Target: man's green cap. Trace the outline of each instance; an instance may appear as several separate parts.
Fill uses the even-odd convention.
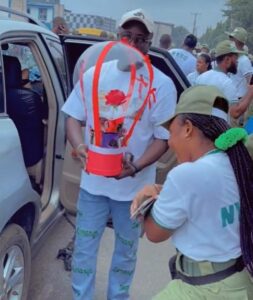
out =
[[[209,48],[208,44],[203,44],[202,43],[201,48],[205,48],[209,50]]]
[[[232,37],[239,41],[243,43],[246,43],[248,34],[247,35],[247,31],[244,28],[240,27],[236,27],[233,32],[229,33],[230,32],[226,32],[227,35],[229,35],[229,37]]]
[[[181,95],[174,114],[170,119],[161,125],[167,128],[173,118],[174,119],[178,114],[191,113],[204,115],[211,116],[215,116],[223,119],[227,121],[228,119],[228,114],[220,109],[214,107],[214,104],[217,97],[226,99],[224,95],[220,90],[213,86],[205,85],[196,85],[185,90]]]
[[[201,45],[198,41],[196,46],[195,49],[199,49],[200,50],[201,49]]]
[[[218,43],[215,49],[215,56],[216,58],[223,55],[232,53],[237,54],[242,53],[242,51],[239,51],[229,40],[225,40],[223,41]]]

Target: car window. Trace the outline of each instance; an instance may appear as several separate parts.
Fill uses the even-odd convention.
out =
[[[22,87],[26,87],[31,88],[35,91],[41,96],[43,96],[43,86],[41,76],[41,74],[37,63],[29,45],[23,44],[17,44],[7,43],[9,44],[4,46],[6,50],[3,50],[3,57],[16,57],[20,63],[21,64],[22,76]]]
[[[63,55],[62,45],[58,42],[57,41],[46,38],[48,46],[54,62],[57,69],[58,74],[60,77],[60,81],[62,84],[63,90],[64,88],[65,95],[67,95],[67,85],[66,72],[64,60]]]

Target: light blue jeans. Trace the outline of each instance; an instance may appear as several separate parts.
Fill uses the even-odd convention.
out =
[[[79,197],[77,206],[76,233],[75,244],[72,262],[72,280],[73,296],[75,300],[92,300],[94,296],[97,255],[101,238],[107,223],[108,218],[111,214],[115,235],[115,242],[114,249],[109,276],[109,281],[107,295],[107,300],[125,300],[129,299],[129,290],[133,277],[136,265],[137,251],[140,229],[139,222],[130,220],[130,209],[131,201],[116,201],[104,196],[98,196],[90,194],[84,190],[80,189]]]

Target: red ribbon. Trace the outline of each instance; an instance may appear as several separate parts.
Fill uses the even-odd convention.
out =
[[[153,103],[156,103],[156,98],[155,91],[156,93],[156,88],[152,88],[152,90],[151,88],[149,92],[149,96],[148,105],[150,110],[152,106],[152,103],[151,98],[153,98]]]
[[[138,89],[139,99],[143,98],[142,97],[142,92],[144,87],[146,88],[148,86],[148,82],[145,81],[143,76],[141,73],[140,78],[136,78],[137,81],[139,81],[139,87]]]

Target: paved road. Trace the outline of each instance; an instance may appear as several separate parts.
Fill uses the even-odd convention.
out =
[[[32,275],[29,296],[28,300],[71,300],[70,277],[70,272],[65,271],[61,260],[55,259],[59,249],[63,248],[67,245],[73,235],[73,229],[69,223],[63,217],[57,225],[51,231],[43,245],[37,254],[33,259],[32,268]],[[140,242],[137,267],[131,294],[131,300],[148,300],[166,285],[169,280],[169,274],[167,266],[168,258],[175,252],[169,242],[165,242],[158,244],[153,244],[146,240],[146,238],[142,238]],[[111,258],[113,242],[113,230],[108,228],[105,232],[101,244],[97,271],[96,300],[106,300],[106,294],[107,276]]]

